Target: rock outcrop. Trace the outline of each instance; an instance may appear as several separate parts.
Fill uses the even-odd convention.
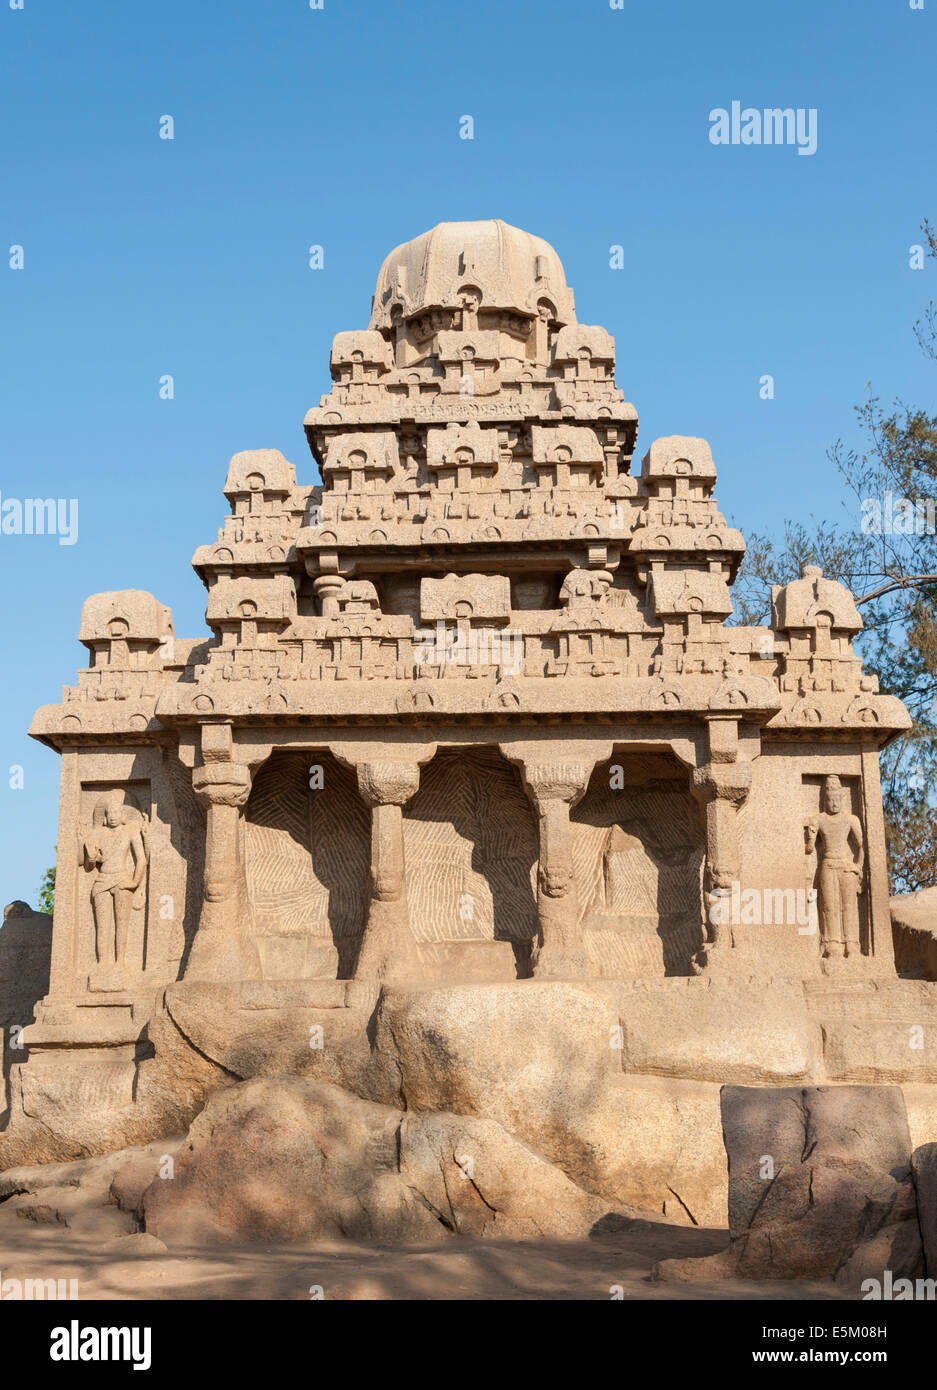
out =
[[[895,896],[890,901],[892,928],[896,967],[899,974],[906,978],[937,981],[937,886],[913,893]]]
[[[925,1272],[909,1131],[900,1088],[847,1086],[767,1089],[725,1087],[722,1094],[722,1114],[729,1169],[730,1244],[723,1252],[698,1260],[666,1260],[656,1267],[657,1278],[684,1280],[730,1277],[753,1279],[830,1278],[851,1291],[869,1277],[915,1278]]]
[[[600,1222],[624,1221],[639,1214],[617,1208],[577,1187],[556,1167],[509,1134],[496,1121],[445,1114],[414,1114],[354,1097],[334,1085],[292,1077],[251,1080],[216,1094],[193,1124],[180,1151],[172,1182],[156,1176],[141,1196],[139,1210],[147,1231],[174,1248],[183,1245],[342,1238],[398,1242],[439,1238],[442,1233],[519,1238],[537,1236],[581,1238]]]

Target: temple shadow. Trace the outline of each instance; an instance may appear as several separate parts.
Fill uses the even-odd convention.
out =
[[[691,973],[691,961],[703,942],[700,901],[700,877],[704,854],[702,834],[694,809],[685,771],[676,760],[665,755],[622,753],[595,768],[586,795],[571,811],[574,840],[573,854],[579,880],[583,914],[593,927],[605,921],[609,934],[622,933],[621,950],[640,949],[641,933],[634,934],[634,924],[646,919],[645,937],[657,936],[663,976],[685,976]]]
[[[513,950],[518,977],[529,975],[531,946],[538,924],[534,876],[539,853],[539,839],[533,812],[516,768],[495,748],[440,750],[422,770],[420,788],[404,811],[404,820],[411,919],[419,937],[433,941],[481,939],[509,942]],[[485,892],[472,893],[472,878],[483,880]],[[465,841],[471,847],[466,860]]]
[[[338,978],[347,978],[352,974],[366,920],[369,895],[370,849],[370,812],[360,796],[353,771],[326,752],[297,753],[284,750],[274,752],[255,777],[246,812],[248,890],[256,934],[321,935],[324,921],[339,956]]]

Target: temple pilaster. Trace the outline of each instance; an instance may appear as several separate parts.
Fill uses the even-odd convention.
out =
[[[534,949],[533,971],[536,978],[576,978],[588,973],[589,962],[581,927],[579,893],[571,854],[570,810],[585,794],[592,768],[591,764],[549,763],[526,764],[523,778],[537,816],[539,833],[539,856],[537,901],[539,940]]]
[[[405,863],[402,808],[418,790],[420,774],[419,763],[390,760],[356,764],[359,793],[371,810],[370,900],[367,919],[355,970],[355,979],[390,983],[420,980],[423,972],[416,940],[410,926]]]
[[[692,791],[703,812],[705,833],[705,856],[704,887],[707,906],[718,896],[728,895],[740,876],[740,846],[738,811],[747,799],[751,787],[752,771],[750,762],[723,762],[712,760],[692,772]],[[725,929],[716,922],[717,914],[710,913],[712,936],[710,946],[724,945]]]
[[[202,735],[203,764],[191,772],[195,798],[206,814],[206,828],[202,910],[185,973],[187,979],[218,980],[257,979],[262,975],[260,959],[246,920],[247,910],[241,815],[250,794],[252,779],[250,767],[233,759],[230,726],[206,726]]]

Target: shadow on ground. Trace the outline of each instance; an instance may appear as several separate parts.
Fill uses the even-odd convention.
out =
[[[663,1258],[707,1255],[726,1246],[728,1232],[638,1221],[629,1229],[599,1233],[584,1241],[471,1241],[458,1238],[402,1248],[344,1241],[272,1248],[257,1246],[175,1249],[168,1254],[129,1256],[60,1225],[41,1225],[0,1209],[0,1267],[3,1279],[76,1279],[79,1299],[307,1300],[317,1296],[333,1300],[609,1300],[616,1296],[628,1299],[809,1300],[842,1298],[831,1285],[801,1282],[654,1283],[649,1277],[652,1264]]]

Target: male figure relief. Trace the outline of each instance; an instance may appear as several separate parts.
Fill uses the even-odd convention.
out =
[[[858,897],[862,890],[862,876],[864,869],[864,852],[861,823],[858,818],[845,809],[846,792],[837,775],[825,777],[823,788],[823,810],[806,825],[806,853],[810,854],[819,844],[819,913],[823,954],[830,959],[861,955]]]
[[[146,869],[146,855],[141,827],[133,821],[130,809],[122,806],[118,796],[110,795],[99,799],[93,814],[94,832],[85,840],[83,848],[86,868],[97,870],[91,893],[95,925],[95,954],[99,964],[113,966],[124,964],[128,931],[134,897],[143,880]]]

